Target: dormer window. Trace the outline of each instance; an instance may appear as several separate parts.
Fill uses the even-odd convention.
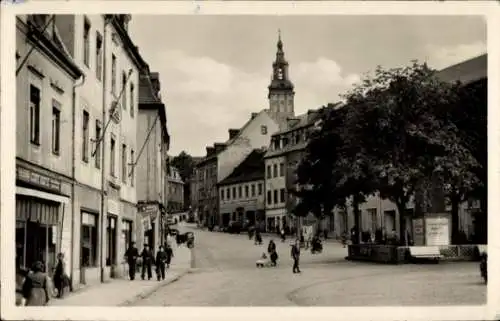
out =
[[[286,147],[287,146],[289,142],[288,137],[283,137],[282,141],[283,143],[283,147]]]
[[[279,138],[274,138],[273,141],[274,145],[273,143],[274,146],[273,146],[275,150],[281,149],[280,148],[280,143]]]
[[[300,133],[295,133],[294,138],[295,138],[294,141],[295,139],[295,144],[298,144],[300,141]]]
[[[267,126],[263,125],[261,127],[261,133],[262,135],[266,135],[267,133]]]

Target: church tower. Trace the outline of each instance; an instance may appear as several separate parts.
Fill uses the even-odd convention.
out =
[[[294,109],[294,95],[295,95],[293,83],[289,80],[289,65],[285,58],[285,55],[283,49],[283,43],[281,39],[281,33],[279,30],[279,36],[277,46],[276,58],[272,65],[273,71],[271,78],[271,82],[268,88],[269,109],[276,119],[283,123],[286,123],[287,118],[291,118],[295,116]]]

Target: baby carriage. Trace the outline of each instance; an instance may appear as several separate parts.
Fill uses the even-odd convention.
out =
[[[261,256],[256,262],[256,267],[258,268],[269,267],[273,265],[271,261],[264,252]]]

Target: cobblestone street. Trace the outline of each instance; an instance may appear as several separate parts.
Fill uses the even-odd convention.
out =
[[[420,265],[383,265],[345,261],[346,250],[336,243],[327,243],[323,254],[313,255],[308,251],[302,251],[301,274],[292,274],[288,240],[284,243],[278,242],[279,266],[275,268],[256,269],[255,262],[260,254],[265,251],[270,237],[266,235],[263,246],[255,246],[246,235],[234,235],[196,230],[196,246],[194,250],[194,267],[191,272],[178,281],[161,288],[150,296],[136,302],[134,306],[319,306],[432,305],[482,304],[486,302],[486,287],[481,282],[476,263],[447,263]]]

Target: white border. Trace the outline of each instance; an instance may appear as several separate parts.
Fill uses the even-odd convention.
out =
[[[499,35],[500,26],[499,19],[500,9],[495,1],[445,2],[378,2],[374,1],[362,2],[323,2],[298,1],[280,2],[268,1],[232,2],[216,1],[205,2],[195,1],[32,1],[19,5],[0,4],[1,42],[0,144],[1,165],[0,182],[2,214],[1,224],[4,228],[1,234],[1,257],[14,258],[13,232],[15,207],[14,195],[15,187],[15,149],[15,96],[15,45],[15,14],[39,13],[78,14],[84,13],[93,14],[103,13],[162,14],[276,15],[341,15],[388,15],[463,15],[480,14],[488,17],[488,73],[489,81],[488,104],[489,167],[494,170],[489,170],[489,246],[490,284],[500,284],[498,277],[498,247],[500,234],[496,227],[500,210],[497,196],[494,192],[498,182],[498,157],[495,152],[500,142],[497,125],[499,101]],[[220,320],[270,318],[287,320],[324,319],[417,320],[491,320],[498,311],[500,300],[499,291],[492,286],[488,287],[488,306],[418,307],[293,308],[170,308],[128,308],[80,307],[8,308],[14,306],[13,275],[14,259],[1,260],[2,319],[15,320],[25,319],[48,320],[74,319],[79,320],[162,320],[169,317],[179,320],[190,320],[198,318]]]

